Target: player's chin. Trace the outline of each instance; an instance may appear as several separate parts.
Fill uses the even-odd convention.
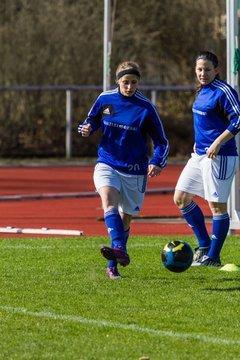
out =
[[[201,85],[204,85],[202,86],[207,85],[211,82],[210,81],[203,79],[205,80],[201,79],[203,80],[200,80]]]

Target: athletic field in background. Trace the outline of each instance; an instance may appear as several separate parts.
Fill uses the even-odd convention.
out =
[[[93,182],[93,165],[33,165],[23,166],[1,166],[0,173],[0,195],[1,227],[29,228],[40,229],[45,228],[83,231],[85,236],[107,236],[107,232],[104,224],[100,198],[96,193]],[[184,165],[180,164],[169,164],[162,172],[159,177],[149,179],[147,192],[142,210],[138,216],[133,219],[131,230],[131,235],[192,235],[191,230],[183,220],[179,211],[173,202],[173,193],[177,179]],[[195,199],[201,206],[206,217],[210,217],[210,211],[205,201],[199,198]],[[211,225],[207,220],[207,227],[211,232]],[[20,234],[10,234],[10,236],[23,236]],[[7,232],[0,235],[1,236],[8,236]]]
[[[64,229],[85,231],[83,236],[60,236],[0,233],[1,263],[0,312],[1,325],[0,359],[27,360],[32,359],[59,360],[209,360],[239,359],[240,350],[239,283],[239,271],[230,272],[214,267],[191,267],[183,273],[174,273],[163,267],[161,253],[164,245],[175,238],[186,240],[193,249],[196,245],[196,238],[191,233],[191,229],[183,222],[172,200],[174,187],[183,165],[170,165],[158,177],[150,180],[142,212],[134,221],[131,227],[131,237],[127,247],[132,262],[128,267],[119,269],[123,279],[111,282],[106,276],[107,261],[101,256],[99,248],[109,242],[99,196],[95,194],[92,178],[93,166],[34,166],[0,167],[0,187],[1,229],[5,227]],[[239,264],[239,236],[229,236],[223,248],[221,258],[223,264]],[[206,203],[201,200],[205,214],[210,215]],[[208,221],[209,232],[212,225]]]

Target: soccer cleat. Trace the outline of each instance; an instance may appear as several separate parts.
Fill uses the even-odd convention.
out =
[[[217,267],[221,266],[221,262],[219,257],[218,260],[214,260],[209,257],[206,255],[205,254],[202,258],[202,259],[199,264],[199,266],[212,266]]]
[[[102,255],[108,260],[112,260],[118,262],[121,266],[125,267],[125,266],[129,265],[130,261],[129,254],[128,256],[127,252],[122,249],[118,247],[112,248],[106,246],[102,246],[100,250]]]
[[[107,268],[106,273],[106,274],[111,280],[115,280],[123,278],[122,277],[118,271],[117,267],[115,266]]]
[[[197,247],[194,252],[193,261],[191,265],[192,266],[199,266],[202,259],[205,254],[206,256],[208,252],[210,248],[210,247],[201,248]]]

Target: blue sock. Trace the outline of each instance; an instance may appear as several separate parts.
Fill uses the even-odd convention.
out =
[[[218,215],[214,215],[213,217],[212,232],[212,242],[211,247],[208,253],[209,257],[214,260],[218,260],[220,255],[221,250],[228,233],[230,222],[229,216],[227,212],[226,214]]]
[[[206,228],[204,216],[199,206],[193,201],[190,204],[184,208],[180,209],[181,212],[189,226],[191,227],[197,238],[199,247],[202,248],[206,247],[210,247],[211,243],[211,240],[209,236]]]
[[[125,246],[125,240],[123,223],[118,210],[117,209],[113,209],[109,211],[108,211],[104,214],[105,222],[109,235],[111,239],[111,247],[113,248],[117,246],[123,248],[124,250]],[[108,268],[109,267],[117,266],[117,262],[110,260],[108,264]]]
[[[113,260],[110,260],[108,264],[108,268],[113,267],[117,267],[117,262]]]
[[[130,228],[124,231],[125,242],[125,246],[124,249],[126,252],[127,243],[129,236],[130,232]]]
[[[125,243],[123,248],[126,252],[127,251],[126,247],[128,238],[129,238],[130,228],[129,229],[124,231]],[[116,262],[112,260],[110,260],[108,264],[108,267],[112,267],[115,266],[115,267],[117,266],[117,262]]]

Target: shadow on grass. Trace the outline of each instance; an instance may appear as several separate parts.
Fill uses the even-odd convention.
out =
[[[227,292],[240,291],[240,287],[234,287],[232,288],[207,288],[203,290],[208,291],[224,292]]]

